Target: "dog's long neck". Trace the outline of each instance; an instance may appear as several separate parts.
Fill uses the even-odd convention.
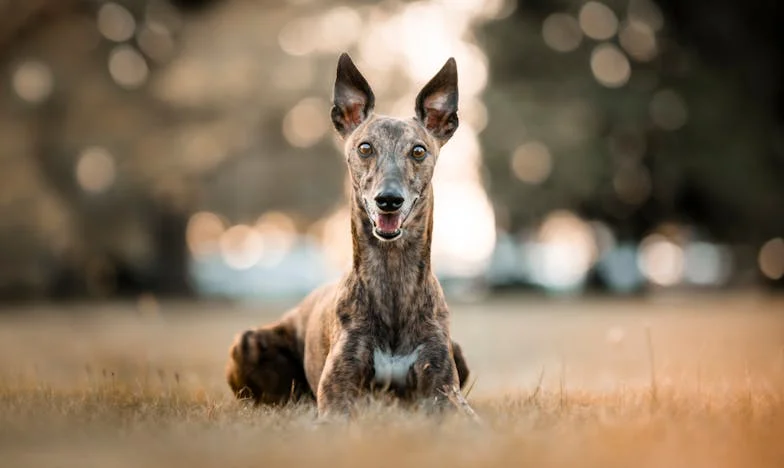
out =
[[[351,223],[353,246],[353,273],[361,282],[367,286],[372,297],[380,303],[393,304],[398,307],[406,307],[406,303],[427,285],[431,274],[431,265],[430,261],[433,218],[433,197],[432,188],[428,187],[421,195],[413,211],[405,222],[404,235],[395,241],[381,241],[373,235],[373,225],[362,205],[362,197],[356,190],[352,190]]]

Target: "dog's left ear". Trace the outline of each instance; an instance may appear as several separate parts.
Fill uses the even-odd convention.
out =
[[[430,133],[438,139],[441,145],[445,144],[455,132],[458,127],[459,122],[457,114],[458,106],[458,86],[456,60],[450,57],[439,72],[425,85],[416,98],[416,115]]]
[[[373,110],[375,101],[374,95],[368,83],[352,61],[348,54],[342,53],[338,61],[337,74],[333,94],[333,106],[331,112],[331,117],[335,128],[344,139],[349,135],[363,122],[367,119]]]

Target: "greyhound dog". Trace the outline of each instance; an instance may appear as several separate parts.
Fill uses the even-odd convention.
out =
[[[431,181],[440,150],[458,128],[458,90],[456,61],[451,57],[415,98],[415,118],[401,119],[374,114],[374,93],[347,53],[339,57],[331,114],[332,122],[342,140],[350,178],[351,228],[353,243],[353,267],[339,282],[318,288],[275,323],[239,334],[231,348],[226,379],[237,397],[251,397],[260,404],[276,404],[315,395],[319,416],[350,415],[358,398],[381,386],[407,402],[431,402],[428,406],[438,408],[456,406],[472,413],[461,392],[469,373],[460,347],[450,339],[449,310],[430,261],[433,220],[433,192]]]

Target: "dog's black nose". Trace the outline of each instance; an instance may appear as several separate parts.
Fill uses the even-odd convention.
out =
[[[375,201],[378,209],[384,212],[395,212],[401,208],[405,200],[399,193],[390,191],[385,191],[375,196]]]

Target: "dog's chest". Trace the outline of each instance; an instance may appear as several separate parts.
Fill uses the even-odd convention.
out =
[[[394,354],[386,350],[376,348],[373,354],[374,382],[383,387],[388,387],[392,386],[402,388],[406,386],[408,373],[418,358],[422,347],[421,345],[408,354]]]

